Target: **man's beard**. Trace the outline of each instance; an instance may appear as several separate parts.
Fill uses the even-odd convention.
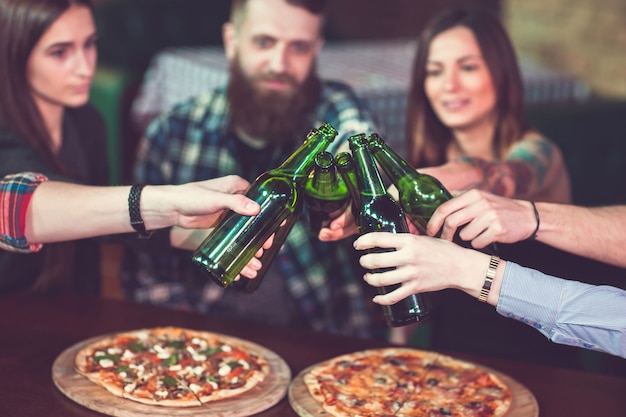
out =
[[[308,117],[315,107],[320,96],[321,84],[318,77],[312,71],[304,82],[298,88],[296,81],[290,76],[283,74],[267,74],[261,77],[265,80],[279,80],[289,83],[295,87],[290,95],[274,91],[259,91],[251,80],[244,75],[236,59],[231,63],[230,80],[227,91],[231,118],[234,127],[252,138],[261,139],[270,144],[280,144],[296,140],[305,140],[299,137],[306,127]]]

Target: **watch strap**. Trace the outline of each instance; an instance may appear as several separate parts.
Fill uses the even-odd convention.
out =
[[[141,193],[145,185],[146,184],[135,184],[131,186],[128,198],[128,204],[130,220],[130,223],[134,230],[142,237],[146,238],[150,237],[152,232],[148,232],[145,227],[145,225],[141,216],[140,207],[140,201]]]

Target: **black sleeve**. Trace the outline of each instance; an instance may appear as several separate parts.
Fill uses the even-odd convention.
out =
[[[23,140],[14,135],[3,130],[0,130],[0,177],[11,174],[28,171],[41,173],[47,176],[51,179],[62,180],[68,180],[57,174],[36,150]]]

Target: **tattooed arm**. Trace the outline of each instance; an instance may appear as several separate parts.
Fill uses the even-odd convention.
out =
[[[560,151],[556,145],[546,139],[537,136],[525,139],[515,144],[503,160],[497,161],[487,161],[480,158],[464,156],[450,161],[440,166],[419,169],[419,171],[436,177],[449,189],[453,191],[459,191],[471,189],[480,189],[499,195],[516,198],[565,203],[571,202],[571,193],[568,174]]]

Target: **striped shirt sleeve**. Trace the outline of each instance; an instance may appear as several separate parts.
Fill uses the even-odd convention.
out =
[[[594,285],[550,276],[535,270],[523,267],[507,261],[496,311],[502,315],[522,322],[534,327],[552,341],[557,343],[605,352],[626,358],[626,291],[619,288],[603,285]]]
[[[25,236],[26,211],[31,198],[38,185],[47,180],[48,178],[42,174],[31,172],[22,172],[22,173],[7,175],[0,180],[0,248],[6,250],[14,252],[25,253],[38,252],[41,248],[42,244],[29,244]]]

